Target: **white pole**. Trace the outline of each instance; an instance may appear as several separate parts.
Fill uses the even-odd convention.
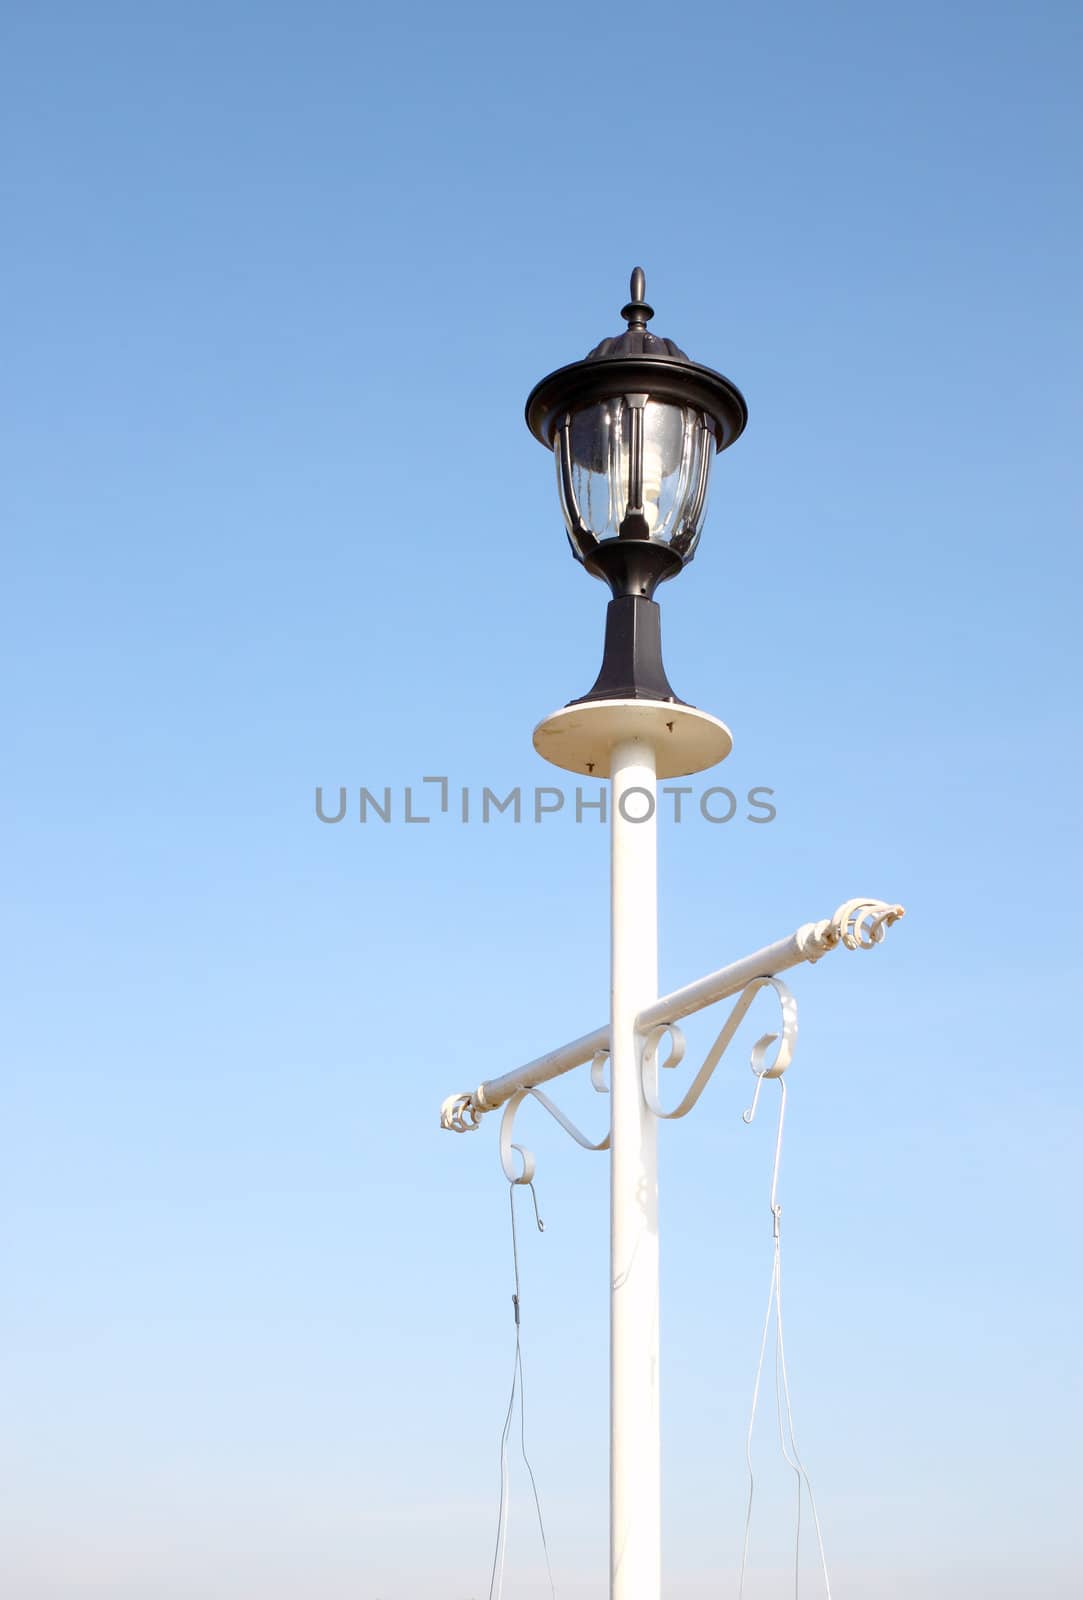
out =
[[[661,1600],[661,1525],[659,1369],[659,1255],[657,1189],[657,1126],[644,1101],[635,1032],[635,1017],[657,998],[657,842],[655,749],[651,740],[627,739],[614,746],[611,761],[611,1087],[612,1107],[611,1194],[611,1331],[610,1600]]]

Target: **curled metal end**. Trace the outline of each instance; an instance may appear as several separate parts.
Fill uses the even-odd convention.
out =
[[[441,1110],[441,1128],[447,1131],[452,1131],[461,1133],[476,1130],[479,1125],[479,1108],[475,1103],[474,1097],[468,1094],[460,1094],[448,1097],[443,1103]]]
[[[645,329],[647,322],[654,317],[654,309],[645,302],[645,274],[642,268],[637,266],[633,270],[630,281],[630,301],[622,310],[621,315],[628,322],[630,329]]]
[[[841,905],[831,919],[803,925],[796,936],[805,959],[815,961],[828,951],[841,946],[849,950],[870,949],[883,942],[886,930],[906,914],[901,905],[876,900],[855,898]]]
[[[870,949],[883,942],[886,930],[906,914],[901,905],[874,900],[855,899],[847,902],[837,910],[831,921],[830,937],[848,950]]]

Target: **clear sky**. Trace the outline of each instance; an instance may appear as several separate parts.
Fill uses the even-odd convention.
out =
[[[718,462],[698,559],[662,596],[667,663],[676,691],[730,723],[736,750],[716,781],[775,790],[775,821],[663,824],[661,983],[671,988],[863,893],[905,901],[909,917],[873,955],[839,954],[792,980],[802,1010],[784,1175],[790,1357],[799,1436],[817,1489],[838,1600],[1065,1600],[1083,1587],[1078,1527],[1079,861],[1080,11],[1066,3],[992,4],[383,8],[327,3],[9,4],[3,7],[5,780],[0,1587],[11,1600],[478,1600],[486,1594],[512,1337],[506,1195],[492,1124],[467,1139],[437,1131],[440,1100],[603,1021],[607,978],[607,840],[596,820],[403,822],[403,786],[431,813],[439,774],[458,792],[563,782],[532,753],[533,722],[589,687],[599,659],[606,592],[569,559],[549,462],[522,424],[533,381],[617,330],[631,266],[645,266],[656,330],[734,378],[750,400],[748,434]],[[739,1052],[688,1121],[662,1130],[666,1600],[735,1594],[743,1510],[743,1437],[769,1260],[770,1115],[743,1127],[750,1080]],[[563,1600],[602,1600],[606,1568],[606,1173],[529,1111],[545,1234],[522,1237],[528,1432]],[[752,1600],[783,1600],[790,1523],[766,1419]],[[515,1475],[507,1600],[547,1594],[521,1467]],[[394,791],[395,820],[358,822],[358,787]],[[315,818],[314,787],[350,792],[341,825]],[[570,1084],[564,1102],[600,1130],[605,1104]]]

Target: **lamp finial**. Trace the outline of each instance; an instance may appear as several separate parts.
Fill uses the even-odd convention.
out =
[[[632,271],[630,282],[630,301],[622,310],[621,315],[628,322],[630,330],[643,330],[654,315],[654,309],[645,302],[645,273],[641,267],[637,266]]]

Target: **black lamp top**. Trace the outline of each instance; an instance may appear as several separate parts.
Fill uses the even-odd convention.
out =
[[[629,325],[624,333],[601,341],[585,358],[589,361],[610,358],[624,358],[643,355],[667,357],[688,363],[689,358],[674,342],[647,331],[647,324],[655,315],[654,308],[645,301],[645,275],[642,267],[636,267],[631,274],[629,302],[622,308],[621,315]]]
[[[747,406],[738,388],[720,374],[691,360],[674,342],[651,333],[646,326],[656,313],[645,299],[645,272],[638,265],[631,274],[629,300],[620,313],[628,325],[622,334],[604,339],[582,360],[559,369],[538,383],[527,400],[526,421],[533,435],[551,449],[555,425],[562,413],[625,393],[646,392],[658,400],[691,405],[707,412],[714,421],[719,451],[738,438],[747,421]]]

